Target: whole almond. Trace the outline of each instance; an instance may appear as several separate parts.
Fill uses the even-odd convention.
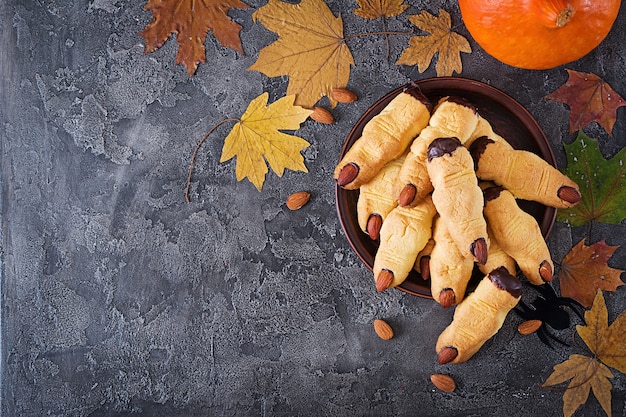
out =
[[[541,320],[534,319],[532,320],[528,320],[521,323],[518,327],[518,332],[522,335],[527,335],[531,334],[535,332],[540,328],[543,323]]]
[[[346,88],[333,88],[331,91],[332,98],[341,103],[351,103],[357,101],[357,95],[352,91]]]
[[[380,230],[382,226],[382,221],[383,221],[381,216],[377,214],[371,214],[368,220],[366,229],[368,234],[372,240],[376,240],[379,238]]]
[[[341,187],[345,186],[354,180],[358,175],[359,171],[359,167],[354,163],[349,163],[343,167],[340,171],[338,175],[337,182]]]
[[[573,205],[577,204],[581,199],[581,195],[579,191],[575,188],[568,186],[562,186],[557,192],[558,197],[567,202]]]
[[[381,339],[385,340],[389,340],[394,337],[394,332],[390,325],[385,321],[381,319],[374,319],[374,328],[376,333]]]
[[[452,362],[458,355],[458,350],[454,347],[450,346],[446,346],[439,351],[437,356],[437,360],[440,365],[443,365]]]
[[[394,276],[393,272],[387,269],[382,269],[378,275],[375,279],[375,283],[377,291],[380,292],[384,291],[390,288],[394,280]]]
[[[443,374],[432,374],[430,379],[434,386],[440,390],[448,393],[453,392],[456,388],[456,384],[454,380],[451,376]]]
[[[450,288],[444,288],[440,293],[439,298],[439,302],[442,307],[447,308],[448,308],[454,304],[456,299],[455,292]]]
[[[310,116],[310,118],[318,122],[326,124],[330,124],[334,123],[335,119],[332,113],[328,110],[322,107],[317,106],[313,108],[313,112]]]
[[[291,194],[287,199],[286,202],[287,207],[291,210],[297,210],[307,204],[310,199],[310,193],[305,191],[302,191]]]
[[[398,204],[403,207],[412,204],[415,199],[417,191],[416,187],[412,184],[407,184],[402,190],[398,199]]]

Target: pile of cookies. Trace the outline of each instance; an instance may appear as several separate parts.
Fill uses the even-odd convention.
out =
[[[433,104],[421,92],[418,85],[410,83],[364,126],[361,136],[345,154],[336,167],[334,175],[339,186],[352,190],[359,189],[357,212],[359,227],[373,239],[380,241],[373,268],[375,284],[378,292],[400,285],[414,268],[430,282],[433,299],[445,307],[457,305],[452,323],[441,334],[436,346],[439,363],[459,363],[467,360],[500,329],[508,312],[517,304],[521,295],[521,283],[516,276],[519,270],[532,284],[541,284],[552,280],[553,265],[547,245],[535,218],[520,208],[516,199],[531,200],[556,208],[572,207],[581,200],[578,185],[547,162],[531,152],[515,149],[493,130],[489,122],[481,116],[475,106],[463,97],[445,97]],[[476,289],[466,297],[467,286],[476,265],[484,275]]]

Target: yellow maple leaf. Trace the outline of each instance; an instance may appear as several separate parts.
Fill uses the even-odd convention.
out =
[[[602,407],[609,417],[611,416],[611,391],[612,385],[608,378],[613,378],[613,375],[609,368],[597,360],[583,355],[573,354],[565,361],[555,366],[554,371],[545,382],[542,386],[551,386],[560,384],[565,382],[571,380],[563,396],[563,412],[565,417],[570,417],[583,404],[587,401],[589,393],[592,390]]]
[[[608,322],[608,313],[602,291],[598,290],[591,309],[585,312],[585,320],[586,326],[582,325],[577,325],[577,332],[590,349],[603,363],[616,369],[623,373],[626,373],[626,311],[623,311],[614,321],[609,327]]]
[[[358,8],[354,10],[355,14],[363,18],[370,19],[375,19],[383,17],[392,17],[403,13],[408,7],[408,5],[404,4],[404,0],[357,0]]]
[[[296,96],[295,104],[306,107],[312,107],[321,97],[328,96],[332,107],[338,103],[330,96],[333,88],[347,86],[350,73],[350,67],[354,65],[354,59],[343,37],[343,25],[341,17],[335,17],[323,0],[303,0],[297,4],[291,4],[278,0],[269,0],[268,4],[258,9],[252,16],[255,21],[259,21],[269,30],[279,34],[279,39],[262,49],[256,61],[249,69],[259,71],[270,77],[289,75],[289,82],[286,94]]]
[[[409,46],[402,53],[396,64],[401,65],[417,65],[420,73],[424,72],[429,66],[436,53],[438,53],[438,59],[435,69],[438,76],[451,76],[454,72],[461,73],[462,67],[460,52],[471,53],[471,48],[466,38],[451,30],[451,18],[449,13],[444,10],[440,9],[438,18],[426,11],[410,16],[409,19],[416,27],[430,34],[423,36],[414,36],[409,39]]]
[[[563,410],[565,417],[570,417],[581,405],[585,403],[591,389],[607,415],[611,417],[611,393],[612,385],[608,378],[614,378],[609,366],[626,374],[626,343],[623,338],[626,333],[626,311],[622,312],[610,326],[608,322],[608,313],[602,291],[598,290],[591,309],[585,312],[585,325],[577,325],[577,332],[594,355],[594,358],[573,354],[565,361],[555,366],[554,371],[542,386],[553,386],[571,380],[563,396]]]
[[[267,163],[280,178],[286,169],[308,172],[301,151],[309,146],[308,142],[301,138],[281,132],[280,130],[297,130],[313,111],[294,105],[295,96],[291,95],[283,97],[268,106],[268,93],[264,93],[252,100],[242,116],[225,139],[220,162],[225,162],[236,156],[236,175],[238,182],[247,177],[260,192],[268,172]]]

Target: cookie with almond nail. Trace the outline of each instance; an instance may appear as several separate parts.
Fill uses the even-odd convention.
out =
[[[539,156],[531,152],[512,148],[508,143],[487,136],[483,136],[473,141],[470,147],[470,151],[475,162],[476,175],[483,180],[492,181],[510,191],[516,198],[535,201],[554,208],[567,208],[575,206],[581,199],[579,188],[575,182]]]
[[[463,300],[474,268],[474,262],[471,258],[464,256],[459,250],[455,242],[441,218],[437,217],[434,222],[433,233],[434,246],[430,254],[429,269],[431,284],[431,292],[433,299],[445,308],[457,304]]]
[[[399,205],[405,206],[413,205],[432,191],[433,187],[427,172],[427,148],[434,139],[442,137],[456,137],[463,143],[470,138],[476,128],[479,118],[476,108],[468,101],[459,97],[445,97],[437,105],[430,119],[429,123],[412,143],[404,163],[396,181],[395,191]]]
[[[436,344],[437,360],[439,364],[452,363],[456,364],[465,362],[473,356],[484,344],[488,340],[496,334],[502,326],[508,314],[517,304],[521,297],[522,286],[519,280],[502,267],[491,272],[480,281],[475,291],[466,297],[455,309],[452,322],[439,336]]]
[[[531,283],[538,285],[552,281],[553,269],[553,263],[549,250],[536,219],[520,208],[511,192],[501,186],[486,184],[480,184],[484,189],[485,206],[483,212],[494,238],[502,249],[515,260],[520,270]]]
[[[346,189],[357,189],[362,185],[370,181],[380,170],[387,163],[399,157],[406,151],[414,139],[428,123],[432,106],[430,102],[421,92],[418,86],[410,83],[401,93],[396,96],[375,116],[364,126],[361,136],[345,154],[335,168],[334,177],[338,185]]]
[[[488,254],[488,239],[486,222],[483,216],[483,195],[478,183],[473,167],[473,162],[468,150],[461,143],[456,137],[434,139],[428,149],[427,169],[434,188],[432,199],[438,213],[463,256],[471,258],[480,264],[484,264],[487,260]]]
[[[389,288],[395,287],[403,282],[414,267],[416,259],[421,250],[425,248],[432,235],[432,225],[436,210],[429,195],[419,204],[414,207],[404,207],[396,206],[389,214],[383,223],[380,232],[380,244],[374,259],[373,272],[377,290],[383,291]]]
[[[378,239],[380,229],[384,220],[390,211],[397,206],[397,202],[393,194],[393,189],[394,181],[401,166],[404,160],[404,155],[387,163],[372,180],[361,186],[357,202],[357,217],[360,228],[374,240]]]

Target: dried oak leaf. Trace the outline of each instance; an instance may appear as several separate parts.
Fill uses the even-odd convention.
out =
[[[557,219],[575,226],[580,226],[592,221],[610,224],[619,224],[626,216],[626,149],[622,149],[609,160],[604,159],[599,148],[598,141],[587,136],[583,131],[579,131],[576,140],[571,144],[565,144],[564,148],[567,156],[567,166],[561,171],[579,185],[582,198],[579,204],[572,208],[558,210]]]
[[[236,156],[236,175],[238,182],[247,177],[261,192],[269,165],[280,178],[286,169],[308,172],[301,151],[309,146],[308,142],[302,138],[284,133],[279,130],[297,130],[313,111],[294,105],[295,96],[291,95],[283,97],[268,106],[268,93],[264,93],[251,101],[242,116],[225,139],[221,155],[220,162],[225,162]]]
[[[408,5],[404,4],[404,0],[357,0],[358,8],[354,10],[355,14],[363,18],[370,19],[377,19],[383,17],[393,17],[402,14],[408,7]]]
[[[354,59],[343,37],[343,25],[341,17],[335,17],[323,0],[303,0],[298,4],[291,4],[278,0],[269,0],[268,4],[254,12],[253,19],[260,22],[269,30],[278,34],[279,38],[275,42],[261,49],[257,60],[249,69],[259,71],[270,77],[289,75],[289,82],[286,94],[296,96],[295,104],[310,108],[322,97],[327,96],[333,108],[337,103],[331,96],[332,88],[345,87],[348,82],[351,68],[354,64]]]
[[[591,309],[585,312],[585,325],[577,325],[577,332],[595,357],[573,354],[565,361],[555,366],[554,371],[543,384],[543,386],[553,386],[571,380],[563,396],[563,410],[565,417],[571,417],[580,406],[586,402],[591,390],[594,394],[607,416],[611,417],[611,393],[612,385],[608,378],[614,378],[609,366],[621,372],[626,374],[626,343],[624,343],[624,334],[626,334],[626,311],[623,311],[609,327],[608,320],[608,313],[602,291],[598,290],[595,296]]]
[[[617,115],[617,109],[622,106],[626,106],[626,101],[612,89],[610,85],[593,73],[584,73],[567,69],[568,79],[565,84],[552,93],[546,96],[549,99],[564,103],[570,107],[569,128],[571,134],[595,121],[612,137],[612,131]]]
[[[572,298],[578,301],[586,307],[591,306],[598,289],[609,291],[616,291],[617,287],[624,285],[620,278],[623,270],[613,268],[607,265],[618,246],[607,245],[604,240],[587,247],[583,239],[575,246],[571,250],[563,259],[559,273],[560,288],[562,296]]]
[[[409,46],[402,53],[396,64],[401,65],[417,65],[420,73],[424,72],[429,66],[436,52],[439,55],[435,69],[438,76],[451,76],[453,72],[462,73],[462,64],[460,54],[462,52],[471,53],[471,48],[466,38],[451,30],[451,18],[449,13],[444,10],[440,9],[438,18],[426,11],[410,16],[409,19],[416,27],[430,34],[423,36],[414,36],[409,39]]]
[[[148,0],[144,8],[153,13],[153,21],[145,27],[140,34],[146,39],[145,53],[149,53],[161,47],[172,34],[176,34],[178,49],[176,64],[183,63],[190,75],[194,74],[199,63],[206,63],[204,41],[209,30],[212,32],[221,45],[231,48],[243,55],[244,53],[239,36],[241,26],[231,20],[227,13],[231,9],[237,9],[250,8],[250,6],[238,0],[225,0],[202,2],[175,0]]]

